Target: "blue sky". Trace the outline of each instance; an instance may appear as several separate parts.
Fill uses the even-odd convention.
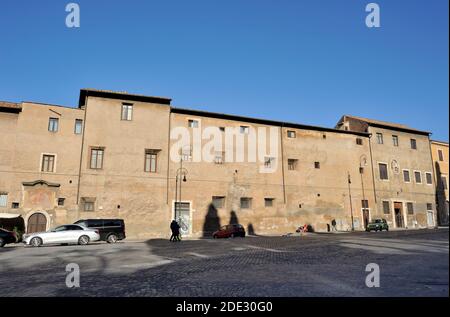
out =
[[[80,87],[116,90],[142,94],[171,97],[174,106],[332,127],[344,113],[406,124],[415,128],[432,131],[432,138],[448,141],[449,127],[448,0],[416,0],[376,1],[381,9],[381,27],[368,29],[365,24],[365,5],[371,1],[349,0],[280,0],[207,0],[121,1],[91,0],[76,1],[81,7],[81,28],[71,30],[65,26],[65,5],[71,1],[44,1],[2,0],[0,6],[0,101],[35,101],[73,106],[77,104]]]

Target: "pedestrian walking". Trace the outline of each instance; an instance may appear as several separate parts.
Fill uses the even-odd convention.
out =
[[[176,242],[181,240],[180,237],[180,227],[176,220],[172,220],[170,227],[172,234],[170,238],[171,243],[172,242]]]

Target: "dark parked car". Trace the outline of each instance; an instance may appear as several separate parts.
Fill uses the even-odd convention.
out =
[[[228,225],[222,226],[217,232],[216,230],[213,234],[213,238],[219,238],[240,237],[245,237],[246,232],[243,226],[239,224],[230,224],[232,225]]]
[[[366,230],[367,231],[369,232],[373,230],[376,231],[380,231],[384,230],[389,231],[389,225],[388,225],[386,220],[384,219],[375,219],[367,225]]]
[[[126,238],[125,229],[125,225],[124,220],[120,219],[87,219],[83,220],[79,220],[74,223],[85,226],[85,227],[98,230],[100,235],[100,240],[105,241],[109,243],[114,243],[118,241],[118,240],[122,240]]]
[[[8,231],[4,229],[0,229],[0,247],[2,247],[7,244],[14,243],[16,243],[18,240],[16,235],[14,232]]]

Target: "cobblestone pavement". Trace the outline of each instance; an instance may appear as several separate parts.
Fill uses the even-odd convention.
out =
[[[448,229],[374,233],[315,234],[299,237],[253,237],[217,240],[208,239],[198,240],[185,240],[179,243],[173,243],[160,239],[143,242],[122,242],[112,245],[97,243],[86,246],[52,246],[36,248],[19,246],[8,246],[0,250],[0,296],[238,296],[445,296],[449,295],[448,281],[449,275],[449,234]],[[76,263],[80,266],[81,276],[79,288],[67,288],[65,282],[67,274],[65,268],[68,263]],[[380,288],[366,288],[365,280],[368,273],[365,269],[368,263],[377,263],[380,268]]]

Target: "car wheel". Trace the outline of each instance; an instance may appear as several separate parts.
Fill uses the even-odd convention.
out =
[[[387,226],[386,231],[389,231],[389,228]]]
[[[42,239],[38,237],[35,237],[31,239],[30,244],[31,245],[34,247],[38,247],[42,245]]]
[[[6,244],[3,238],[0,238],[0,247],[2,247]]]
[[[78,241],[78,244],[81,245],[87,245],[89,242],[89,237],[85,235],[84,235],[80,237]]]
[[[232,238],[235,238],[236,236],[235,232],[234,234],[233,232],[231,235]]]
[[[217,239],[218,238],[217,235],[213,235],[213,239]]]
[[[107,243],[116,243],[118,240],[117,236],[114,234],[110,234],[107,238]]]

